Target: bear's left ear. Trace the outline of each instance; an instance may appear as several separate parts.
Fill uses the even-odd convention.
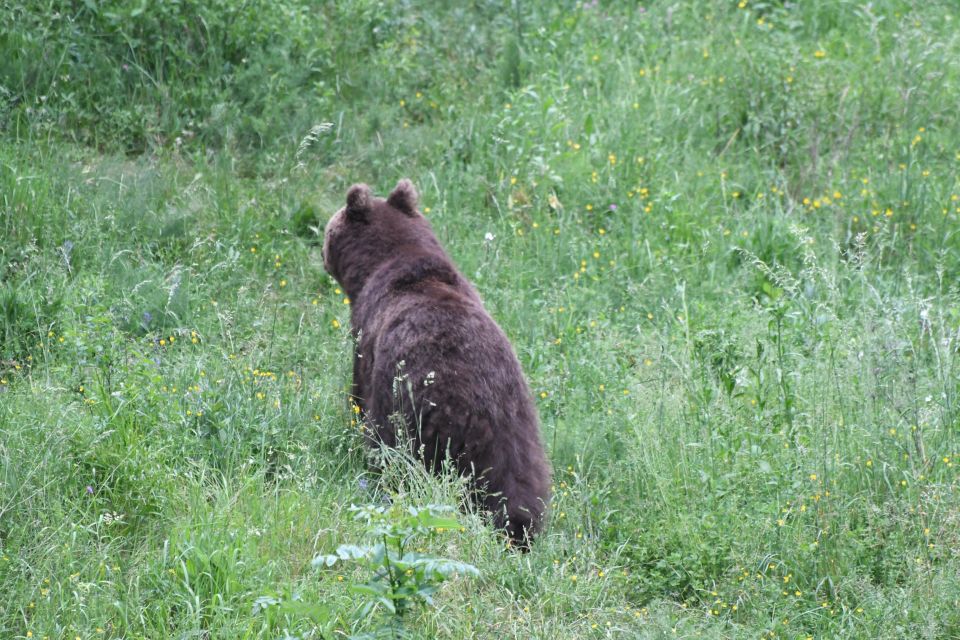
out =
[[[405,178],[400,180],[395,188],[388,197],[387,202],[389,205],[411,216],[416,214],[417,210],[419,196],[412,182]]]
[[[369,187],[365,184],[354,184],[348,191],[345,210],[348,217],[354,220],[365,221],[370,213],[372,195]]]

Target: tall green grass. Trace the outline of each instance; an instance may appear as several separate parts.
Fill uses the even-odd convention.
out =
[[[955,126],[960,16],[953,4],[718,2],[639,6],[616,3],[374,3],[9,2],[0,13],[0,633],[12,638],[321,637],[395,631],[350,588],[371,578],[360,569],[313,570],[311,558],[369,537],[350,504],[460,505],[458,481],[431,477],[398,456],[375,476],[346,396],[350,373],[349,304],[322,267],[318,234],[352,182],[367,181],[382,195],[402,176],[412,177],[436,231],[511,338],[536,395],[556,482],[550,524],[529,554],[511,553],[475,513],[462,514],[463,529],[428,538],[422,552],[476,565],[480,578],[448,582],[402,626],[413,637],[947,638],[959,635],[960,479],[960,134]],[[324,627],[306,605],[321,605],[331,616]]]

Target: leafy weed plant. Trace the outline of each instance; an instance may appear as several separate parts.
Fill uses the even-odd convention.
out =
[[[315,568],[330,568],[346,562],[353,562],[373,574],[368,582],[350,584],[349,589],[367,600],[360,610],[361,617],[366,618],[380,605],[392,616],[391,624],[379,632],[359,637],[401,637],[402,622],[416,605],[433,605],[433,596],[442,582],[456,576],[479,576],[479,570],[471,564],[427,555],[416,550],[416,545],[425,539],[459,527],[457,518],[451,515],[452,507],[429,505],[425,507],[409,507],[369,505],[365,506],[351,506],[355,519],[363,523],[366,534],[377,542],[362,546],[347,544],[339,545],[334,554],[319,555],[311,562]]]

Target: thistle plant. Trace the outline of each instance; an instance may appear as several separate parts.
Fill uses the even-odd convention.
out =
[[[404,616],[418,604],[433,605],[432,597],[442,582],[456,575],[479,576],[479,571],[471,564],[427,555],[412,549],[416,540],[429,538],[459,526],[452,507],[431,505],[423,507],[409,507],[370,505],[350,507],[356,520],[363,521],[374,544],[362,546],[347,544],[340,545],[333,554],[318,555],[311,564],[318,568],[332,567],[338,563],[353,561],[372,572],[372,578],[364,583],[355,583],[350,586],[352,591],[364,597],[366,601],[360,612],[362,618],[368,616],[380,605],[393,616],[390,626],[381,630],[389,630],[394,637],[399,634]]]

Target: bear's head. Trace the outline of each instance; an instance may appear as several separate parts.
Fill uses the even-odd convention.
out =
[[[322,255],[325,269],[340,283],[349,297],[355,297],[363,287],[369,277],[379,266],[400,256],[425,250],[442,252],[429,223],[418,211],[418,194],[413,184],[407,179],[402,179],[386,199],[374,197],[366,184],[356,184],[348,190],[345,206],[332,216],[326,227]]]

